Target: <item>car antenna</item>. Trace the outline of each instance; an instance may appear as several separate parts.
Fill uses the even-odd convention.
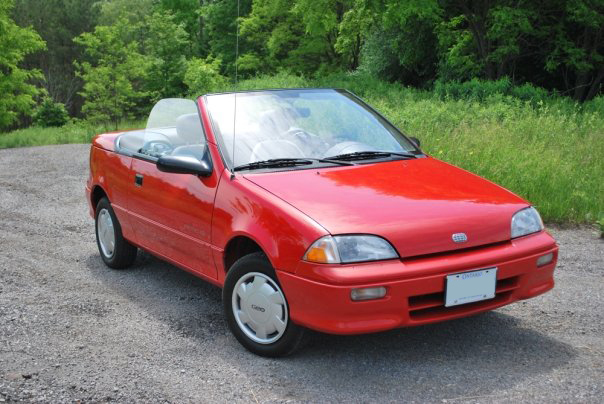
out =
[[[234,171],[235,163],[235,149],[236,127],[237,99],[238,79],[238,63],[239,41],[239,27],[240,5],[240,0],[237,0],[237,8],[236,31],[236,38],[235,61],[235,81],[234,104],[233,131],[232,154],[233,165],[233,169],[231,172],[231,180],[233,180],[235,176],[235,169]]]

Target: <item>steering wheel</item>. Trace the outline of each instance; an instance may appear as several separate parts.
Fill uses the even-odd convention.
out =
[[[154,140],[147,141],[140,150],[140,153],[152,156],[153,157],[159,157],[163,155],[171,152],[174,148],[172,144],[168,140],[156,139],[152,139]]]
[[[294,138],[305,144],[316,142],[320,139],[318,135],[312,134],[300,128],[292,127],[282,134],[286,137]]]

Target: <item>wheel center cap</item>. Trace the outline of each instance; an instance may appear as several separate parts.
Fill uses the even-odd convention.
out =
[[[269,307],[270,307],[268,299],[260,293],[256,293],[249,297],[247,306],[247,310],[250,317],[257,323],[264,323],[268,320],[269,316]]]

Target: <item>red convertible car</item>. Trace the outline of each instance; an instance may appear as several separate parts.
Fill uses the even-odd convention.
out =
[[[544,293],[554,287],[553,274],[558,252],[556,241],[545,231],[537,210],[520,197],[484,179],[423,153],[417,139],[405,136],[376,111],[348,91],[333,89],[282,89],[204,95],[196,100],[166,99],[154,105],[145,130],[97,135],[90,149],[90,175],[86,188],[101,258],[110,268],[125,268],[134,263],[138,247],[223,288],[223,303],[229,327],[242,345],[259,355],[278,356],[292,352],[300,342],[305,328],[336,334],[367,333],[458,318],[483,312]]]

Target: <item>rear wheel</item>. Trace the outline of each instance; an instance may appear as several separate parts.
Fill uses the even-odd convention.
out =
[[[136,259],[137,249],[126,240],[123,237],[120,224],[107,198],[101,198],[96,207],[95,222],[95,227],[97,243],[101,257],[107,266],[116,269],[121,269],[126,268],[132,265]]]
[[[243,257],[236,261],[228,272],[223,291],[223,303],[229,327],[235,336],[242,345],[252,352],[262,356],[274,357],[287,355],[295,351],[302,339],[303,329],[292,322],[289,317],[289,310],[286,298],[277,279],[273,268],[263,253],[254,253]]]

